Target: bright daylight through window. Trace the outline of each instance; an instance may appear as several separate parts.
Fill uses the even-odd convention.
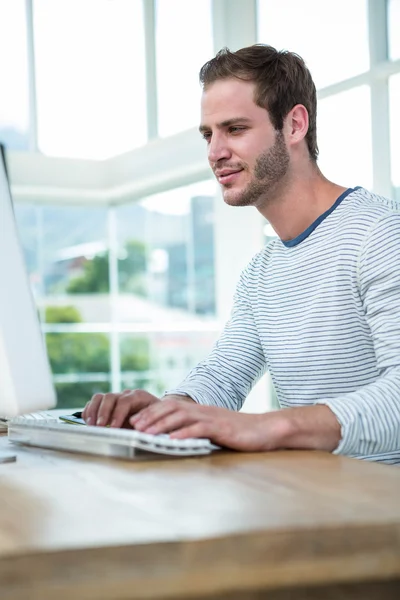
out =
[[[51,0],[34,0],[35,58],[38,119],[38,143],[40,151],[50,155],[92,159],[104,159],[143,145],[147,140],[143,11],[141,2],[128,0]]]
[[[319,165],[328,178],[347,186],[359,185],[400,199],[400,123],[398,109],[400,102],[400,0],[338,0],[329,3],[318,0],[257,0],[252,14],[248,3],[199,0],[0,0],[0,73],[3,85],[0,109],[0,140],[7,148],[16,216],[30,279],[45,335],[60,406],[83,405],[94,392],[141,386],[157,394],[177,385],[194,365],[207,355],[231,309],[233,292],[241,270],[262,245],[277,236],[272,228],[251,208],[238,211],[224,204],[208,166],[205,145],[198,133],[201,87],[198,80],[199,69],[222,45],[235,49],[258,41],[296,52],[304,58],[316,83],[319,100],[317,118]],[[265,408],[268,384],[264,377],[255,409]]]
[[[213,55],[211,8],[211,0],[194,1],[180,0],[156,0],[156,49],[158,108],[158,119],[159,135],[164,137],[192,127],[197,127],[199,120],[199,106],[201,89],[198,78],[199,67]],[[185,23],[185,27],[179,27],[179,35],[176,35],[178,22]]]
[[[0,140],[8,146],[15,149],[29,149],[29,108],[27,52],[25,17],[25,0],[1,0],[0,5],[0,76],[2,84],[0,116]]]

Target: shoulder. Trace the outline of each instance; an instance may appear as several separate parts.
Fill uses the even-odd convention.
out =
[[[329,232],[333,245],[339,244],[346,247],[351,247],[355,252],[360,251],[364,248],[374,231],[390,226],[391,223],[395,224],[399,222],[400,216],[400,203],[395,200],[384,197],[369,191],[361,187],[357,187],[351,192],[342,203],[337,211],[333,213],[329,225]]]
[[[364,188],[360,187],[354,190],[349,196],[346,208],[349,215],[360,221],[365,221],[366,224],[373,225],[382,219],[389,217],[393,217],[395,221],[400,213],[400,202],[396,200],[387,198],[369,191]]]
[[[400,263],[398,259],[400,251],[400,203],[396,201],[372,193],[362,189],[359,197],[362,207],[357,221],[363,225],[364,233],[358,255],[358,261],[360,281],[378,280],[382,285],[382,278],[387,276],[399,278],[399,271]]]
[[[373,239],[384,241],[386,237],[390,237],[392,232],[398,233],[400,225],[400,202],[396,200],[387,198],[368,191],[363,188],[358,188],[354,193],[352,205],[352,211],[354,214],[354,218],[359,224],[365,228],[364,246],[367,246]]]

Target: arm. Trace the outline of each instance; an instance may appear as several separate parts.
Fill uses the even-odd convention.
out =
[[[170,437],[180,439],[191,437],[210,438],[213,442],[232,449],[243,451],[264,451],[288,448],[332,450],[336,447],[340,438],[340,427],[338,421],[327,406],[312,406],[281,410],[263,414],[238,413],[227,409],[213,406],[202,406],[192,402],[184,402],[179,397],[155,404],[144,409],[130,419],[130,424],[138,430],[153,434],[171,432]]]
[[[178,406],[202,405],[219,406],[231,409],[239,409],[252,387],[265,370],[265,361],[257,330],[253,318],[251,305],[247,298],[247,276],[244,270],[237,288],[232,315],[209,357],[194,368],[177,389],[167,391],[162,400],[143,390],[125,390],[121,393],[95,394],[83,411],[82,415],[87,424],[117,427],[130,427],[134,422],[133,415],[155,404],[160,405],[161,413],[172,402],[178,402]]]
[[[182,409],[181,403],[174,401],[138,417],[135,423],[141,429],[155,428],[152,432],[173,431],[173,437],[199,436],[210,437],[217,443],[240,450],[269,450],[281,448],[319,449],[354,456],[386,454],[400,449],[400,215],[393,213],[379,221],[369,233],[359,256],[359,291],[375,348],[377,367],[381,375],[372,383],[353,392],[332,398],[321,399],[313,406],[293,408],[260,415],[237,414],[212,407],[188,406]]]
[[[251,306],[247,298],[247,276],[244,270],[237,288],[232,315],[210,356],[194,368],[178,388],[166,392],[162,400],[143,390],[133,390],[127,389],[120,393],[95,394],[84,409],[82,415],[87,424],[116,427],[132,427],[131,417],[154,404],[165,405],[169,402],[177,400],[179,404],[192,405],[198,404],[220,406],[232,409],[240,408],[252,387],[265,370],[265,360],[253,318]]]
[[[392,213],[379,221],[371,230],[359,255],[359,290],[367,321],[374,344],[377,365],[380,375],[373,383],[351,393],[338,397],[320,400],[319,403],[328,406],[335,415],[341,426],[342,440],[334,452],[349,455],[376,455],[400,450],[400,217],[400,213]]]
[[[251,389],[265,371],[265,359],[254,320],[251,306],[246,294],[247,284],[247,274],[246,269],[242,274],[236,290],[231,317],[208,358],[198,364],[178,387],[167,391],[165,397],[186,395],[198,403],[204,405],[225,407],[234,410],[239,410]]]

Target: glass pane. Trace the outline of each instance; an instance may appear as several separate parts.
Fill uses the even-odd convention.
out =
[[[102,333],[86,333],[74,332],[71,326],[71,331],[63,333],[46,333],[46,342],[52,370],[55,375],[63,375],[65,378],[59,378],[59,383],[71,383],[77,374],[81,375],[80,381],[97,381],[102,379],[98,374],[105,374],[104,380],[108,380],[110,364],[109,357],[109,336]]]
[[[110,391],[110,340],[108,335],[110,316],[110,299],[108,291],[108,252],[106,240],[107,209],[24,205],[17,203],[15,207],[16,220],[24,251],[28,273],[46,336],[47,349],[56,387],[59,407],[69,408],[83,406],[96,391]]]
[[[151,368],[151,357],[152,345],[147,332],[136,334],[123,334],[119,335],[120,345],[121,375],[121,385],[122,389],[144,389],[157,395],[161,393],[155,385],[153,385],[154,375]]]
[[[111,381],[121,381],[121,388],[143,388],[159,395],[179,382],[196,363],[208,353],[220,330],[220,324],[215,322],[215,297],[213,205],[217,186],[214,181],[206,181],[147,198],[142,202],[118,208],[118,265],[120,293],[111,299],[109,292],[107,225],[108,212],[102,208],[66,207],[16,204],[17,223],[24,249],[29,275],[46,336],[47,348],[57,391],[59,407],[71,408],[83,406],[95,392],[110,391]],[[116,373],[111,374],[111,307],[119,322],[113,324],[117,329],[120,355]]]
[[[399,135],[400,127],[400,114],[398,108],[400,105],[400,73],[390,78],[389,83],[390,105],[390,120],[391,142],[391,167],[392,183],[395,189],[395,196],[400,202],[400,139]]]
[[[57,408],[65,408],[69,409],[76,408],[83,408],[95,393],[106,393],[110,391],[110,386],[108,382],[96,382],[82,383],[78,382],[72,383],[66,383],[58,382],[57,377],[55,377],[55,384],[57,396]]]
[[[110,313],[108,272],[107,211],[103,208],[95,208],[39,206],[16,204],[16,217],[32,287],[43,321],[54,323],[109,322]]]
[[[12,149],[27,149],[29,144],[28,127],[29,110],[28,103],[29,98],[26,35],[25,0],[0,0],[0,79],[2,83],[1,90],[0,115],[0,141]]]
[[[321,88],[368,70],[369,66],[367,8],[367,0],[337,0],[333,2],[322,2],[318,0],[258,0],[258,42],[270,44],[280,50],[285,49],[298,53],[305,60],[313,76],[317,88]]]
[[[142,4],[141,0],[64,0],[34,0],[35,45],[38,117],[38,145],[44,153],[52,155],[85,158],[102,159],[121,153],[145,143],[147,137],[144,39]]]
[[[92,395],[98,392],[110,391],[110,351],[109,336],[102,333],[82,333],[73,331],[73,325],[71,331],[62,333],[46,333],[46,340],[47,350],[57,392],[57,406],[70,408],[84,406],[90,399]]]
[[[200,101],[201,89],[198,78],[200,67],[213,56],[211,9],[211,0],[203,0],[199,2],[190,2],[186,0],[157,0],[156,7],[156,51],[157,67],[158,119],[159,135],[164,137],[198,125],[200,117]]]
[[[120,296],[117,312],[122,322],[186,321],[195,315],[215,316],[214,232],[213,217],[216,188],[213,180],[176,189],[149,197],[138,204],[118,208],[118,238],[121,242],[119,266]]]
[[[324,175],[338,184],[351,187],[358,185],[371,189],[372,185],[372,155],[371,124],[370,91],[368,86],[361,86],[339,94],[334,95],[319,101],[318,108],[317,130],[320,153],[319,165]]]
[[[121,335],[121,354],[122,388],[138,388],[145,389],[159,397],[167,390],[176,387],[196,364],[207,356],[219,333],[215,330],[206,331],[191,331],[176,332],[172,331],[160,331],[147,334],[129,334]]]
[[[400,58],[400,34],[399,36],[400,28],[400,0],[388,0],[388,22],[389,44],[389,56],[392,60],[396,60]]]

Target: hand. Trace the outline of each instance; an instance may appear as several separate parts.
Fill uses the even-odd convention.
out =
[[[82,417],[88,425],[92,425],[117,427],[130,427],[129,418],[144,408],[161,401],[158,398],[143,390],[133,390],[127,389],[120,393],[95,394],[87,404],[82,413]]]
[[[180,439],[189,437],[200,438],[209,438],[215,443],[232,449],[244,451],[261,451],[277,449],[281,444],[285,431],[285,421],[282,417],[282,411],[254,415],[234,412],[224,408],[204,406],[178,399],[166,400],[159,403],[154,403],[145,408],[129,419],[130,424],[136,429],[150,434],[171,433],[171,438]]]

